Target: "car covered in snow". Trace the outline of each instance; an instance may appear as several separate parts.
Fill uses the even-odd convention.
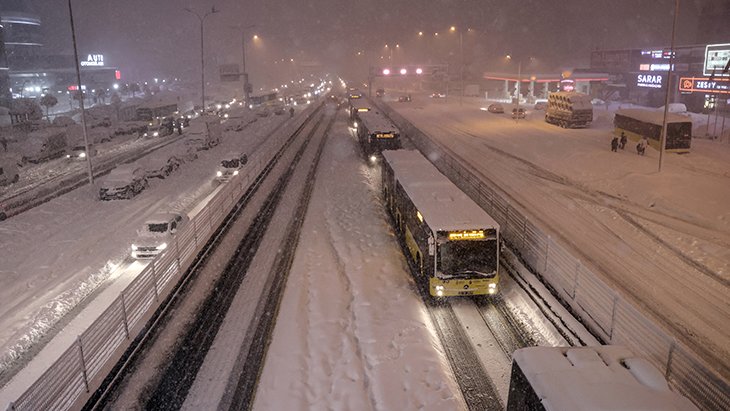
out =
[[[148,185],[144,169],[138,165],[134,164],[123,164],[115,168],[106,176],[101,180],[99,192],[99,198],[102,200],[125,199],[131,199],[145,189]]]
[[[18,150],[21,154],[23,162],[40,163],[52,159],[62,157],[65,155],[67,147],[67,136],[64,128],[53,127],[49,127],[29,133],[27,137],[18,142]]]
[[[89,146],[89,150],[87,154],[86,147],[83,143],[79,145],[75,145],[68,150],[66,155],[66,159],[70,161],[79,160],[86,160],[87,155],[91,157],[96,156],[98,152],[96,148],[92,145]]]
[[[217,169],[215,179],[220,182],[224,182],[228,181],[234,176],[239,174],[239,170],[247,163],[247,155],[244,153],[231,152],[222,159]]]
[[[19,172],[17,164],[14,160],[2,158],[0,161],[0,186],[7,185],[15,183],[19,180]]]
[[[489,113],[500,114],[504,113],[504,108],[501,104],[495,103],[489,105],[486,109],[482,108],[483,111],[488,111]]]
[[[163,156],[153,154],[138,161],[137,164],[141,166],[144,170],[145,176],[147,179],[154,178],[164,179],[180,167],[183,161],[175,155]]]
[[[187,215],[178,213],[168,212],[158,212],[149,218],[144,224],[143,228],[137,231],[137,238],[131,246],[131,253],[132,257],[138,259],[153,258],[169,247],[172,243],[177,232],[187,223],[188,219]]]

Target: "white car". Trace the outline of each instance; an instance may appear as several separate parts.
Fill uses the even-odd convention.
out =
[[[85,145],[78,145],[73,147],[67,152],[66,157],[69,160],[86,160],[87,153]],[[96,148],[90,145],[88,154],[92,157],[96,156],[97,152]]]
[[[148,185],[147,179],[143,168],[137,165],[131,164],[123,164],[113,169],[107,176],[102,179],[99,194],[100,200],[125,199],[130,199],[145,189]]]
[[[220,163],[217,169],[215,179],[220,182],[227,182],[234,176],[239,174],[239,170],[247,163],[247,155],[244,153],[229,153]]]
[[[136,241],[131,245],[131,257],[138,259],[153,258],[165,250],[174,240],[175,235],[180,229],[189,219],[185,214],[181,214],[169,212],[161,212],[155,214],[145,222],[143,228],[137,231],[138,237]]]

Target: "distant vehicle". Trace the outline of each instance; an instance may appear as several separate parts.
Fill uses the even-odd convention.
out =
[[[18,168],[14,160],[8,159],[0,159],[0,186],[7,185],[15,183],[19,181],[19,173]]]
[[[698,411],[697,407],[687,398],[669,388],[664,374],[647,360],[633,354],[627,347],[612,345],[578,347],[528,347],[514,351],[506,411],[532,411],[559,410],[563,411],[604,410],[667,410]]]
[[[398,97],[398,102],[411,102],[412,100],[410,95],[402,95]]]
[[[547,107],[547,101],[537,101],[534,106],[534,109],[537,110],[545,110]]]
[[[586,94],[574,92],[556,92],[549,95],[545,116],[545,121],[550,124],[554,124],[564,128],[568,128],[585,127],[592,122],[593,110],[590,97]]]
[[[141,133],[143,135],[147,130],[149,126],[147,122],[132,121],[128,122],[119,123],[114,130],[114,135],[129,135],[137,133]]]
[[[515,119],[523,119],[526,117],[526,113],[524,109],[522,108],[513,108],[512,111],[512,118]]]
[[[39,163],[47,160],[64,156],[66,152],[67,146],[66,132],[62,129],[54,127],[50,127],[32,132],[20,142],[20,151],[22,156],[23,162]]]
[[[151,138],[162,137],[169,135],[169,128],[161,124],[157,125],[153,125],[150,123],[147,128],[147,130],[143,133],[143,137]]]
[[[223,182],[227,182],[234,176],[238,175],[240,170],[247,162],[247,155],[244,153],[234,153],[232,152],[225,156],[221,161],[216,171],[215,181]]]
[[[430,95],[430,98],[435,98],[433,99],[440,98],[445,98],[446,96],[445,94],[436,92]]]
[[[107,176],[102,179],[99,194],[100,200],[125,199],[131,199],[145,189],[148,185],[143,167],[133,164],[123,164],[113,169]]]
[[[614,118],[614,134],[619,137],[622,132],[633,141],[637,141],[642,137],[646,137],[651,147],[660,150],[661,133],[663,122],[663,112],[647,109],[621,109],[616,111]],[[667,119],[667,127],[665,149],[668,152],[686,153],[690,151],[692,136],[692,121],[691,117],[669,112]]]
[[[154,154],[150,157],[144,158],[137,163],[144,169],[145,176],[147,179],[154,178],[164,179],[180,167],[182,160],[174,155],[167,157],[154,156]]]
[[[85,145],[76,145],[67,152],[66,157],[69,160],[86,160],[87,154]],[[90,145],[88,155],[92,157],[97,156],[97,149],[92,145]]]
[[[283,106],[276,106],[273,111],[275,115],[281,115],[285,114],[285,110]]]
[[[161,212],[155,214],[145,222],[143,229],[137,231],[138,235],[137,239],[131,246],[131,257],[138,259],[153,258],[165,250],[174,240],[176,234],[189,220],[185,214]]]
[[[490,113],[499,114],[503,114],[504,112],[504,108],[501,104],[495,103],[493,103],[488,106],[486,110]]]
[[[376,97],[383,97],[385,94],[385,90],[382,88],[376,90]]]

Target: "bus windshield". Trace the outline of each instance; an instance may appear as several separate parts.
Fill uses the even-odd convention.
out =
[[[447,241],[439,245],[438,264],[438,269],[441,278],[466,278],[476,276],[486,278],[492,278],[496,276],[497,264],[497,241],[493,239],[481,241]]]

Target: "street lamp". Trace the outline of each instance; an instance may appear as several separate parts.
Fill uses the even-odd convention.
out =
[[[244,100],[244,104],[247,108],[249,106],[250,92],[252,88],[249,82],[248,74],[246,70],[246,53],[245,49],[246,37],[245,32],[250,29],[256,27],[256,24],[252,24],[241,29],[242,33],[242,62],[243,82]],[[253,38],[258,39],[258,35],[254,35]]]
[[[201,15],[189,8],[184,8],[184,10],[194,15],[199,19],[200,25],[201,51],[201,100],[202,104],[201,108],[203,115],[205,112],[205,84],[204,75],[205,77],[204,64],[205,60],[204,59],[204,22],[205,18],[212,14],[220,12],[213,6],[210,11],[201,16]]]
[[[75,64],[77,79],[77,91],[80,95],[79,104],[80,102],[81,117],[84,141],[88,172],[89,184],[93,186],[94,180],[91,159],[89,144],[87,128],[85,119],[85,115],[83,91],[80,74],[80,66],[77,48],[76,38],[72,7],[71,0],[68,0],[69,13],[70,17],[70,22],[74,52]]]

